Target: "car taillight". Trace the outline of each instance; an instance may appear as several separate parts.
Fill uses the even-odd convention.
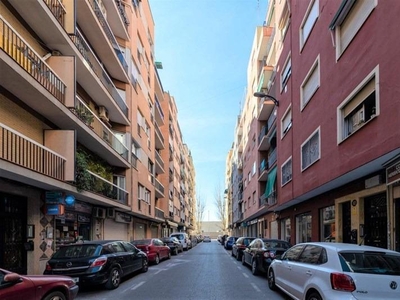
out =
[[[105,265],[107,261],[107,258],[105,257],[100,257],[93,261],[93,262],[90,266],[91,268],[96,267],[100,267]]]
[[[275,256],[275,252],[267,251],[265,252],[263,253],[265,254],[263,254],[265,258],[274,258]]]
[[[46,264],[46,269],[45,267],[46,271],[51,271],[52,269],[52,268],[48,262]]]
[[[341,273],[331,273],[330,276],[332,289],[337,290],[352,292],[357,289],[356,288],[355,284],[351,276]]]

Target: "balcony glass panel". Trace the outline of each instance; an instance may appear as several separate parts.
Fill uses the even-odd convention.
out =
[[[117,202],[119,202],[126,205],[127,203],[128,196],[128,192],[120,187],[107,180],[92,172],[88,170],[87,171],[90,175],[91,179],[91,183],[89,189],[90,192],[96,193],[106,197],[112,199]]]

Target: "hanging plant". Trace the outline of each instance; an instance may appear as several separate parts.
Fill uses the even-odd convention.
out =
[[[88,168],[88,162],[86,153],[82,150],[78,149],[76,153],[76,173],[75,182],[78,192],[80,192],[84,190],[90,190],[91,188],[91,175],[87,172]]]

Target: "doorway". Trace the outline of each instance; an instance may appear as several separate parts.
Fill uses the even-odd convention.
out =
[[[364,199],[364,210],[365,214],[364,218],[365,222],[364,228],[365,238],[365,245],[374,246],[383,248],[387,248],[388,243],[387,236],[387,206],[386,193],[375,195]]]
[[[0,193],[0,228],[3,228],[0,231],[0,266],[4,269],[22,274],[27,274],[27,258],[26,251],[23,244],[27,241],[26,237],[27,201],[25,197],[16,196],[4,193]]]
[[[342,206],[342,231],[343,243],[354,243],[354,239],[351,238],[351,203],[352,202],[348,201],[341,204]]]

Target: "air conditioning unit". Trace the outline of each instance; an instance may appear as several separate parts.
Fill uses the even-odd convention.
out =
[[[101,106],[99,106],[99,118],[103,121],[107,122],[109,121],[108,112],[106,108],[107,107]]]
[[[115,209],[113,208],[107,208],[107,218],[113,218],[111,219],[115,218]]]
[[[102,218],[103,220],[106,216],[106,210],[103,208],[98,207],[94,207],[93,210],[93,216],[97,218]]]

